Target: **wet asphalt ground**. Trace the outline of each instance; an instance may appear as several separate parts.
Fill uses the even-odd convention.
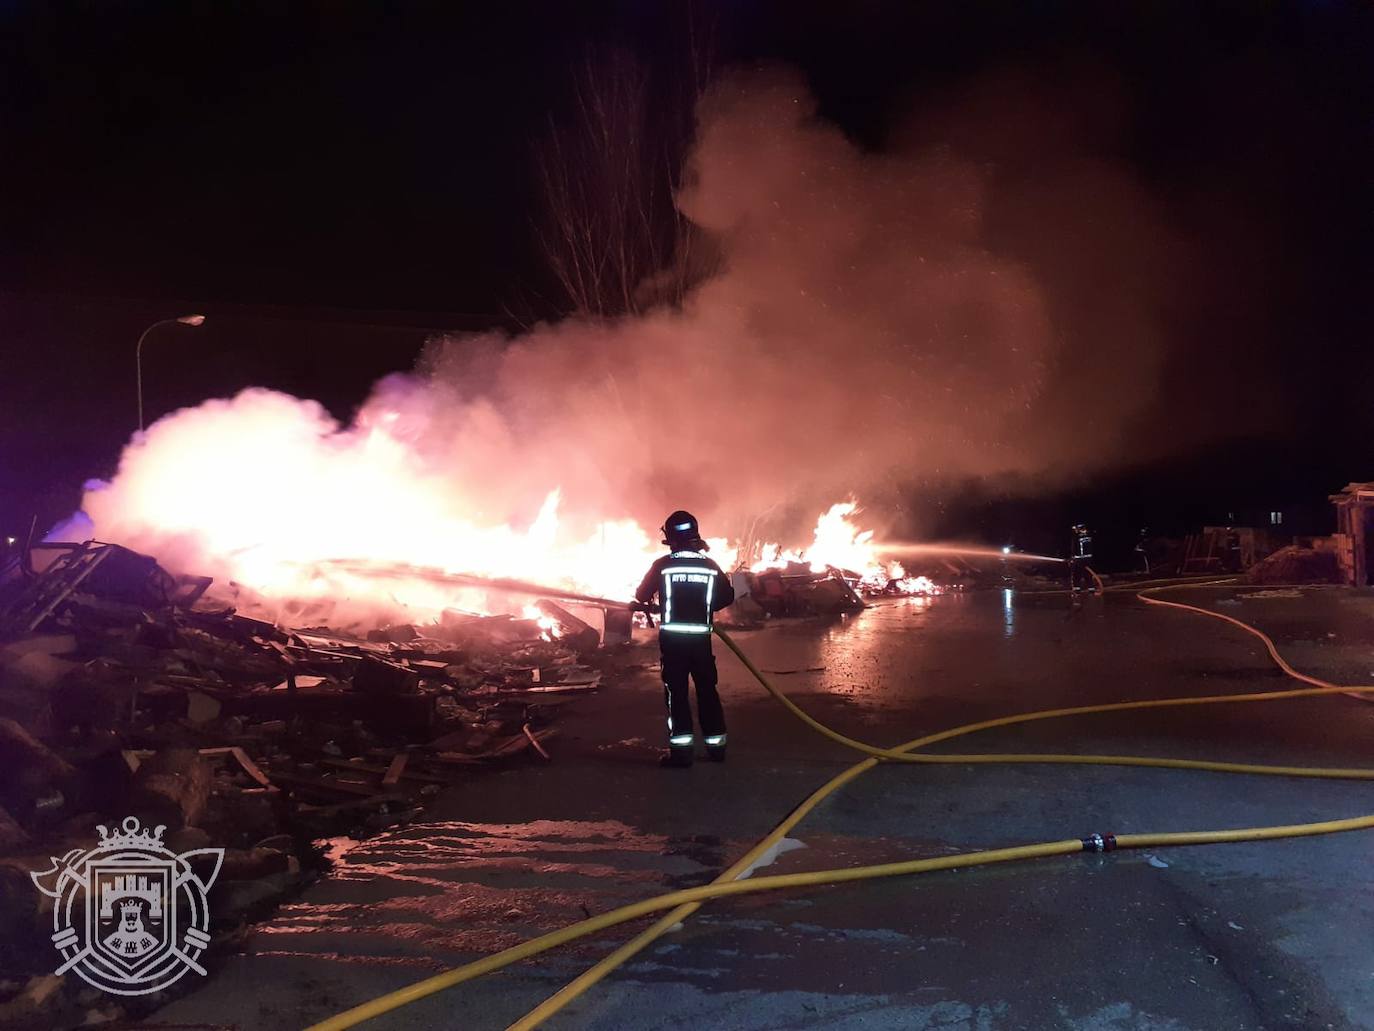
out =
[[[1286,841],[1082,855],[712,902],[546,1025],[572,1029],[729,1028],[1078,1029],[1082,1031],[1374,1028],[1374,831]],[[710,881],[817,786],[861,757],[821,738],[784,712],[717,643],[731,741],[729,762],[668,771],[655,766],[664,708],[655,672],[565,703],[550,763],[484,773],[442,795],[423,821],[359,844],[339,842],[336,870],[251,933],[236,952],[213,955],[212,978],[156,1015],[155,1023],[258,1029],[298,1028],[371,997],[630,901]],[[1127,699],[1262,691],[1297,686],[1276,672],[1257,640],[1211,619],[1148,607],[1121,593],[1070,611],[1063,598],[987,593],[885,602],[846,620],[794,622],[735,636],[776,682],[813,715],[851,736],[887,746],[951,726],[1016,712]],[[767,873],[857,865],[1112,832],[1182,831],[1303,822],[1374,813],[1374,784],[1114,767],[959,765],[930,767],[881,765],[841,790],[791,832],[796,843]],[[1374,767],[1374,703],[1343,697],[1078,717],[985,732],[935,747],[952,752],[1047,751],[1164,755],[1267,763]],[[1345,683],[1374,683],[1374,598],[1342,589],[1272,594],[1211,588],[1173,594],[1269,629],[1297,667]],[[647,922],[640,921],[423,1000],[364,1027],[502,1029]]]

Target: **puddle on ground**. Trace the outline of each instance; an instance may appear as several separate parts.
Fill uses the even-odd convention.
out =
[[[542,821],[487,825],[457,821],[420,823],[364,841],[341,837],[320,842],[333,865],[329,877],[256,929],[248,947],[254,955],[306,956],[330,961],[432,966],[434,954],[490,952],[660,891],[711,880],[722,868],[731,845],[713,836],[676,837],[645,833],[620,821]]]

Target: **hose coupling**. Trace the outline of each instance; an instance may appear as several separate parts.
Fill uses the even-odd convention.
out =
[[[1100,852],[1114,851],[1117,847],[1116,835],[1112,834],[1103,835],[1095,833],[1080,840],[1084,852]]]

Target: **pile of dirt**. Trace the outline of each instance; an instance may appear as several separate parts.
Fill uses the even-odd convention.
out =
[[[1336,554],[1332,551],[1289,545],[1278,550],[1251,567],[1247,575],[1248,582],[1258,584],[1342,583]]]

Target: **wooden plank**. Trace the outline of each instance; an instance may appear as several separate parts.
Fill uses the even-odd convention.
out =
[[[340,794],[369,797],[379,794],[379,789],[366,785],[278,772],[274,772],[273,779],[277,783],[320,792],[334,792]]]
[[[445,764],[461,765],[465,766],[472,765],[479,765],[483,763],[483,759],[475,756],[456,752],[438,752],[429,757],[430,761]]]
[[[516,700],[527,694],[552,695],[571,695],[576,693],[594,691],[600,687],[596,684],[558,684],[554,685],[527,688],[518,688],[502,689],[497,692],[497,699],[502,702]],[[568,699],[550,698],[547,704],[554,704]],[[543,699],[538,704],[545,704]]]
[[[262,787],[269,790],[276,790],[271,781],[248,755],[243,748],[235,746],[230,751],[247,775]]]
[[[402,774],[407,764],[408,753],[402,752],[395,755],[381,781],[382,786],[389,787],[395,786]]]
[[[414,802],[403,795],[395,793],[379,793],[367,798],[356,798],[346,801],[322,805],[306,803],[310,811],[317,816],[323,816],[334,814],[356,812],[362,807],[370,808],[393,804],[405,806],[415,806]]]
[[[201,757],[213,759],[229,756],[235,759],[246,774],[259,785],[261,791],[274,792],[279,790],[241,746],[219,746],[199,749],[198,753]],[[127,750],[122,750],[123,759],[131,772],[136,772],[143,761],[157,753],[152,750]],[[246,789],[250,793],[262,793],[257,789]]]
[[[542,746],[536,736],[532,731],[530,726],[527,722],[522,729],[525,736],[532,746],[543,759],[548,760],[551,758],[548,753]]]
[[[79,558],[74,559],[71,566],[57,574],[68,578],[63,589],[40,610],[37,615],[32,617],[24,628],[26,632],[31,632],[66,600],[95,569],[113,552],[113,548],[105,547],[95,552],[84,552]]]
[[[327,765],[334,768],[366,772],[380,777],[388,772],[390,766],[368,763],[360,763],[342,759],[332,758],[322,758],[315,761],[322,765]],[[447,785],[453,782],[449,778],[412,770],[407,767],[400,775],[400,780]]]
[[[524,730],[503,740],[498,744],[483,751],[472,753],[460,753],[444,751],[426,757],[427,761],[465,765],[477,765],[491,760],[510,758],[530,747],[530,738],[535,739],[536,746],[558,736],[559,728],[551,727],[536,734]]]

